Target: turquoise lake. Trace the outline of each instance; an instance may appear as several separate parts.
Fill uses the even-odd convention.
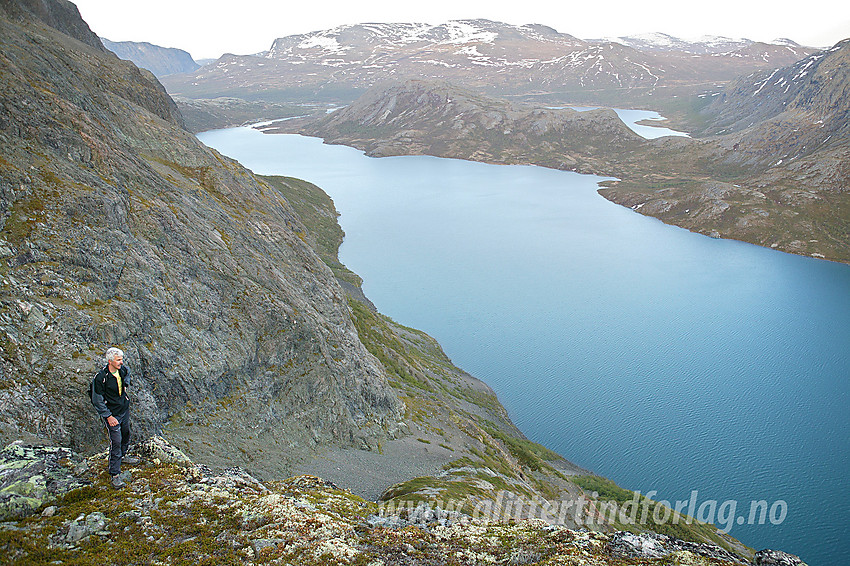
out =
[[[294,176],[316,183],[334,199],[346,237],[340,252],[341,261],[364,278],[364,290],[382,313],[436,337],[455,364],[493,386],[515,423],[530,438],[624,487],[673,503],[696,496],[697,505],[735,501],[737,512],[713,521],[756,550],[772,547],[799,555],[812,566],[825,565],[850,551],[845,525],[850,489],[850,266],[787,254],[735,241],[713,239],[669,226],[607,201],[596,193],[599,178],[529,166],[499,166],[430,157],[368,158],[359,151],[300,136],[266,135],[246,127],[202,133],[198,138],[258,173]],[[766,521],[749,521],[750,502],[764,500],[771,510]]]

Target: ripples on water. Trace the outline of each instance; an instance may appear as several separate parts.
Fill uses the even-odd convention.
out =
[[[202,134],[201,140],[260,173],[293,175],[316,183],[334,198],[346,236],[340,259],[364,278],[364,290],[384,314],[434,335],[456,364],[491,385],[524,433],[577,463],[636,491],[658,490],[656,499],[685,500],[697,489],[700,501],[736,499],[742,511],[753,500],[787,500],[788,516],[781,525],[735,525],[730,533],[752,546],[778,548],[801,555],[810,565],[829,564],[829,556],[850,554],[850,542],[843,534],[850,465],[850,420],[846,411],[850,382],[850,268],[731,241],[715,240],[672,227],[607,202],[595,192],[597,178],[531,167],[495,166],[426,157],[369,159],[358,151],[296,136],[263,135],[243,128]]]

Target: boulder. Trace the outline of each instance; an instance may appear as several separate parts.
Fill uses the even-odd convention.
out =
[[[29,446],[17,440],[4,448],[0,453],[0,520],[33,514],[45,504],[53,501],[59,496],[73,489],[84,486],[86,482],[74,474],[75,457],[70,449],[61,447]]]
[[[756,552],[753,561],[754,566],[806,566],[806,563],[801,560],[798,556],[781,551],[766,549]]]

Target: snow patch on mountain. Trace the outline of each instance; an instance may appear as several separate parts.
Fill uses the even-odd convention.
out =
[[[458,44],[475,42],[492,43],[497,39],[498,33],[487,31],[481,28],[469,21],[450,21],[444,25],[449,35],[449,40],[444,43]]]
[[[333,53],[343,53],[351,47],[345,47],[341,45],[336,38],[324,36],[313,36],[305,39],[296,46],[300,49],[311,49],[316,48]]]
[[[681,51],[696,54],[715,54],[726,53],[747,47],[755,42],[745,38],[731,38],[722,36],[706,35],[695,38],[681,38],[662,33],[657,32],[628,36],[623,36],[590,41],[596,43],[609,42],[618,43],[642,51]]]

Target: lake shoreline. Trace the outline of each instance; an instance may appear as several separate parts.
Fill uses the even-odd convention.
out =
[[[261,174],[276,166],[282,173],[312,180],[334,198],[346,236],[340,260],[364,278],[364,291],[383,313],[435,337],[454,364],[488,382],[525,436],[622,485],[674,501],[698,489],[701,500],[787,500],[793,519],[780,526],[734,526],[731,535],[810,555],[793,540],[806,541],[807,517],[839,513],[829,498],[801,494],[799,485],[812,471],[805,463],[820,458],[809,451],[849,426],[835,404],[849,364],[839,344],[846,340],[848,271],[844,265],[806,260],[738,242],[703,237],[656,222],[599,198],[597,180],[541,167],[506,167],[426,156],[367,160],[360,151],[302,136],[266,136],[246,128],[213,135],[212,145]],[[830,459],[816,484],[840,491],[843,480]],[[783,423],[766,421],[759,415],[783,415]],[[583,184],[572,189],[560,184],[574,178]],[[788,406],[784,393],[793,394],[796,403]],[[494,272],[503,259],[513,263]]]

